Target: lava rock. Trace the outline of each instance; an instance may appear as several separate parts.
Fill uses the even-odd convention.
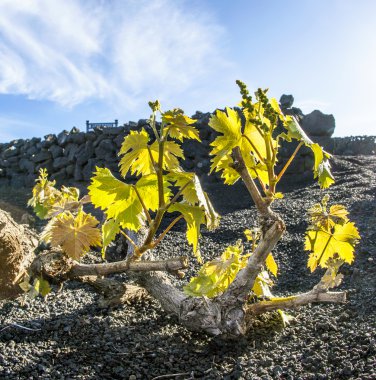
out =
[[[302,121],[301,120],[301,125],[305,132],[310,136],[332,136],[334,132],[335,128],[335,120],[333,115],[329,115],[325,114],[318,110],[315,110],[309,114],[305,115]]]
[[[294,102],[294,98],[293,95],[288,95],[284,94],[280,97],[280,101],[279,102],[282,109],[286,109],[291,108]]]

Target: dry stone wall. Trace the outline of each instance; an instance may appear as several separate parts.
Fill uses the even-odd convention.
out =
[[[32,187],[40,168],[46,168],[51,177],[59,183],[81,182],[88,182],[96,166],[109,168],[115,175],[119,177],[117,154],[124,138],[131,131],[149,127],[146,120],[142,119],[137,122],[131,122],[123,126],[115,128],[106,128],[98,127],[88,133],[82,132],[75,128],[70,131],[63,131],[57,135],[51,134],[47,135],[43,138],[22,139],[0,144],[0,185],[9,184],[13,186],[21,186]],[[211,182],[219,180],[219,176],[215,174],[208,176],[210,165],[210,144],[215,138],[215,132],[208,127],[210,113],[196,112],[193,118],[197,120],[196,126],[200,133],[201,143],[194,141],[187,141],[182,145],[185,151],[186,159],[182,165],[186,170],[194,171],[205,181]],[[312,139],[320,144],[330,153],[341,155],[376,154],[376,137],[365,136],[361,137],[332,138],[328,136],[311,136]],[[298,157],[290,168],[290,172],[303,173],[311,169],[313,165],[313,157],[308,149],[301,149]],[[295,148],[295,144],[284,144],[280,150],[279,165],[282,166],[287,160]]]

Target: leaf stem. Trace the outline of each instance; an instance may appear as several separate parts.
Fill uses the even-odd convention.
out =
[[[151,120],[150,118],[151,123],[151,127],[155,136],[157,141],[159,142],[160,141],[160,137],[156,128],[156,112],[153,112],[151,116]]]
[[[164,209],[167,210],[171,205],[175,203],[180,196],[188,185],[193,182],[191,181],[193,180],[189,180],[184,186],[180,188],[180,189],[171,200],[169,203],[164,206]]]
[[[136,244],[133,240],[133,239],[128,236],[124,231],[120,230],[120,233],[131,243],[135,250],[135,253],[139,253],[140,251],[139,247]]]
[[[155,235],[159,227],[165,212],[164,188],[163,183],[163,166],[164,144],[165,140],[162,137],[158,143],[159,145],[158,153],[159,155],[157,165],[154,161],[158,184],[159,206],[157,211],[155,217],[154,221],[150,224],[147,236],[143,244],[133,256],[132,259],[134,261],[140,258],[144,252],[148,250],[153,248],[152,242]]]
[[[260,161],[265,164],[265,162],[262,156],[255,145],[253,143],[249,138],[249,137],[244,134],[241,136],[244,137],[248,142],[257,155],[259,160]]]
[[[165,141],[163,137],[159,143],[159,147],[158,154],[159,152],[158,160],[157,169],[156,171],[158,183],[159,204],[159,208],[163,207],[165,203],[164,196],[163,175],[163,169],[164,149],[164,145]]]
[[[264,184],[261,180],[259,176],[256,168],[252,168],[252,169],[255,173],[259,183],[263,191],[264,195],[266,195],[267,190]]]
[[[275,191],[276,178],[275,177],[274,170],[274,166],[272,160],[273,150],[270,139],[271,136],[267,133],[264,137],[265,144],[267,156],[267,160],[266,164],[268,173],[269,183],[269,190],[273,195]]]
[[[153,248],[157,246],[171,229],[173,228],[176,223],[180,221],[183,217],[183,215],[180,215],[172,221],[166,229],[159,235],[158,239],[153,242],[152,244]]]
[[[133,189],[134,189],[139,200],[146,215],[149,225],[152,223],[152,220],[149,212],[136,186],[134,185],[132,185]]]
[[[303,146],[304,142],[301,141],[289,159],[286,163],[282,170],[281,171],[278,175],[276,179],[276,183],[278,183],[295,157],[301,147]]]

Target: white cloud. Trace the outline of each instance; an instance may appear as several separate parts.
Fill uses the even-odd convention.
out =
[[[45,0],[1,0],[0,5],[0,94],[22,94],[31,99],[50,100],[68,108],[89,100],[105,99],[111,107],[133,110],[152,96],[169,99],[190,89],[194,83],[225,64],[219,53],[223,31],[205,12],[192,10],[189,2],[169,0],[84,1],[74,0],[57,1]]]

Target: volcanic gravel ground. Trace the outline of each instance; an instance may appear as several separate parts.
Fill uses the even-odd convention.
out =
[[[284,329],[277,314],[263,316],[254,322],[254,329],[245,339],[228,343],[197,333],[193,333],[180,326],[176,318],[163,312],[157,301],[149,299],[111,309],[100,309],[97,304],[98,296],[90,287],[74,282],[66,283],[61,291],[52,292],[47,299],[0,301],[0,379],[11,379],[234,379],[376,379],[376,304],[375,300],[376,248],[376,156],[336,157],[333,166],[338,182],[328,190],[332,201],[346,205],[362,236],[358,246],[354,265],[341,268],[346,277],[340,288],[349,290],[349,302],[344,305],[320,305],[308,306],[289,312],[296,319]],[[324,193],[312,182],[306,187],[306,183],[295,176],[289,183],[284,183],[285,198],[275,203],[275,208],[285,219],[288,231],[278,245],[275,255],[281,272],[273,289],[274,294],[290,294],[309,290],[318,282],[321,273],[310,274],[306,267],[307,255],[303,248],[303,237],[307,224],[305,210],[321,199]],[[256,224],[256,214],[243,187],[238,185],[231,190],[220,185],[212,185],[209,191],[219,212],[223,215],[220,227],[216,232],[203,232],[201,250],[205,260],[220,255],[223,246],[244,238],[243,230]],[[184,223],[167,237],[156,253],[161,257],[191,254],[184,235]],[[187,279],[199,268],[197,262],[192,258],[192,267],[187,273]],[[5,190],[0,197],[7,202],[11,198]],[[126,279],[126,275],[117,275],[117,279]],[[176,282],[180,287],[186,280]]]

